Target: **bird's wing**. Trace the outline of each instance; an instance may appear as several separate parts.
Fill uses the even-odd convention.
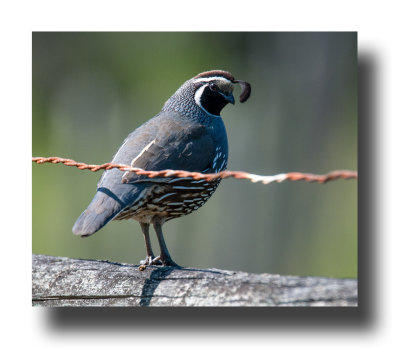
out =
[[[205,170],[210,167],[214,154],[215,145],[212,137],[207,131],[207,127],[200,125],[193,125],[169,120],[165,125],[160,125],[158,131],[153,139],[149,141],[131,161],[130,166],[137,167],[146,170],[156,170],[154,171],[169,169],[178,170],[195,171],[200,172]],[[139,176],[131,172],[125,172],[121,181],[125,183],[134,183],[138,181],[148,180],[148,177]],[[125,145],[129,148],[129,140]]]
[[[112,162],[131,165],[148,170],[158,170],[169,169],[193,171],[204,171],[211,166],[214,157],[215,145],[207,127],[195,124],[177,115],[168,114],[155,117],[137,129],[129,135],[113,158]],[[81,215],[74,225],[73,232],[78,235],[87,236],[97,231],[124,209],[134,203],[148,187],[148,182],[164,182],[172,179],[156,178],[150,179],[144,176],[139,176],[131,172],[124,173],[117,169],[111,169],[104,172],[97,186],[97,193],[88,207]],[[121,180],[124,175],[124,182]]]

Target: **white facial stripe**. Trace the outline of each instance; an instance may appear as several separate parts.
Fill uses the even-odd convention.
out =
[[[220,80],[228,83],[231,83],[231,81],[223,77],[215,76],[214,77],[200,78],[199,78],[195,80],[194,79],[194,83],[201,82],[207,82],[216,80]]]
[[[198,106],[205,112],[209,115],[215,117],[220,117],[219,115],[215,115],[208,112],[202,105],[200,100],[204,90],[207,85],[202,85],[195,93],[195,101]]]
[[[204,91],[204,90],[208,85],[209,84],[205,84],[200,87],[199,87],[195,93],[195,96],[194,96],[196,104],[204,111],[209,115],[215,117],[220,117],[219,115],[215,115],[210,113],[202,106],[201,101],[201,97]],[[205,83],[218,80],[223,82],[226,83],[232,83],[231,81],[223,77],[215,76],[214,77],[200,78],[194,80],[194,83],[204,82]]]
[[[204,90],[205,89],[207,85],[204,85],[200,87],[195,93],[195,101],[198,106],[204,110],[204,109],[201,104],[200,100]]]

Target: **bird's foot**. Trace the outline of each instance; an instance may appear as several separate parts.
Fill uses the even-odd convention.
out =
[[[156,258],[153,256],[147,256],[145,260],[141,260],[140,263],[140,264],[145,265],[161,265],[161,261],[159,261],[158,257]]]
[[[181,266],[174,262],[171,257],[164,257],[158,256],[154,258],[153,256],[147,256],[145,260],[141,260],[140,263],[139,270],[141,271],[145,270],[147,266],[165,266],[172,267],[181,268]]]
[[[155,261],[160,262],[162,266],[167,266],[172,267],[181,268],[181,266],[174,262],[170,256],[165,257],[161,256],[157,256],[153,261]]]
[[[147,266],[154,265],[162,266],[162,262],[157,259],[159,258],[154,258],[154,256],[147,256],[145,260],[141,260],[140,263],[139,270],[141,271],[145,270]]]

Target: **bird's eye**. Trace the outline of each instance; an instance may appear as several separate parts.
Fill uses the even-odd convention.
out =
[[[213,83],[212,83],[210,85],[209,84],[210,90],[215,91],[217,91],[217,84]]]

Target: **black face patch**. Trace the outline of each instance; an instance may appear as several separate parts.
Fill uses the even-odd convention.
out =
[[[221,110],[226,106],[228,102],[218,91],[218,89],[214,90],[211,89],[209,85],[207,85],[204,89],[200,99],[201,106],[209,113],[215,115],[220,115]]]

